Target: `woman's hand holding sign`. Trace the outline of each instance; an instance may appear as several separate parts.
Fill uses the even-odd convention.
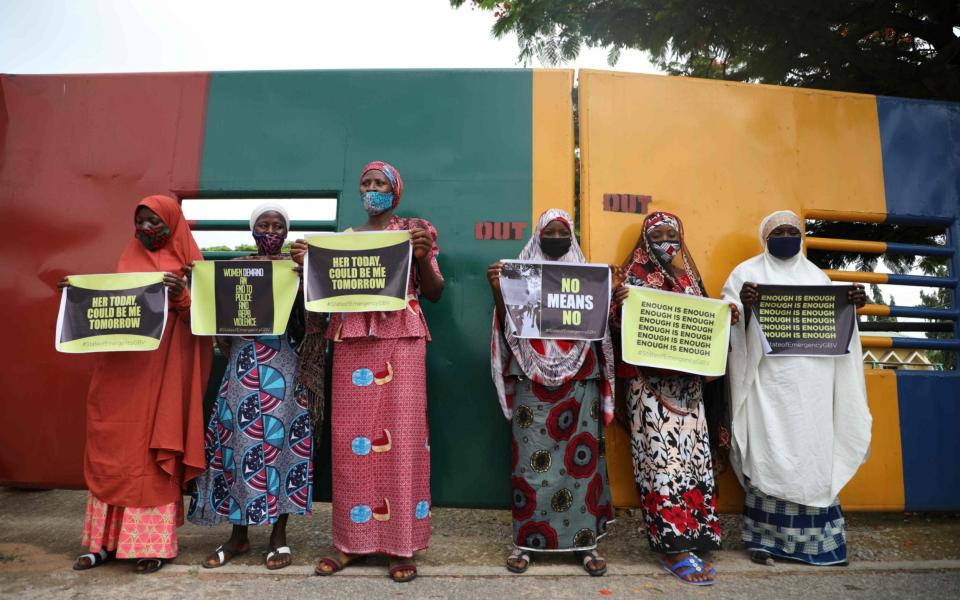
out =
[[[427,230],[413,227],[409,230],[411,243],[413,250],[414,257],[418,262],[428,257],[433,245],[433,238]]]
[[[291,259],[299,265],[303,265],[304,261],[304,257],[307,251],[308,245],[307,241],[304,239],[297,239],[292,244],[290,250]]]
[[[745,310],[748,310],[750,306],[758,301],[759,297],[758,288],[758,284],[751,282],[745,282],[742,287],[740,293],[740,300]]]
[[[68,276],[64,276],[57,284],[58,289],[62,289],[70,287],[71,284],[70,284]]]
[[[867,303],[867,298],[864,286],[860,284],[855,284],[849,292],[848,297],[851,304],[855,305],[858,309],[863,307]]]
[[[185,289],[187,279],[166,271],[163,275],[163,285],[168,288],[170,295],[175,298],[181,296]]]

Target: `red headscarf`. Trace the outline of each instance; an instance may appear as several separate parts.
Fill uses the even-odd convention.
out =
[[[179,204],[175,199],[161,195],[153,195],[145,198],[139,202],[134,212],[142,206],[154,211],[171,231],[170,239],[164,246],[154,251],[150,251],[136,238],[132,238],[118,260],[117,272],[145,272],[162,271],[182,275],[182,267],[198,260],[202,260],[202,255],[190,231]]]
[[[398,205],[403,192],[403,181],[398,171],[391,165],[382,161],[372,161],[363,168],[360,175],[361,182],[364,175],[371,170],[377,170],[382,172],[388,179],[391,183],[393,190],[394,198],[391,210]]]
[[[649,214],[644,221],[641,236],[631,257],[623,266],[628,284],[699,296],[707,295],[695,263],[686,245],[682,221],[674,214],[660,211]],[[650,246],[649,235],[650,231],[660,225],[668,225],[678,231],[681,250],[678,257],[674,257],[674,263],[679,260],[683,268],[681,276],[677,277],[657,257]]]
[[[212,356],[211,340],[193,336],[190,329],[189,310],[191,303],[189,289],[178,297],[169,299],[170,311],[159,349],[148,352],[120,352],[99,354],[88,393],[86,426],[87,438],[84,460],[84,477],[90,492],[101,501],[115,506],[154,507],[182,501],[182,485],[200,474],[205,467],[202,407]],[[170,229],[171,237],[164,246],[154,251],[148,251],[138,239],[132,239],[118,261],[117,272],[171,272],[181,276],[183,266],[202,257],[176,200],[165,196],[149,196],[138,203],[154,211]]]

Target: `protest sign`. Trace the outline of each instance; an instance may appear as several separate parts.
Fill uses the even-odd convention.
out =
[[[311,235],[307,238],[308,248],[305,258],[305,307],[314,312],[347,312],[392,311],[404,309],[407,303],[407,290],[412,252],[409,231],[355,232]]]
[[[751,320],[759,325],[758,329],[766,355],[773,356],[836,356],[849,353],[849,347],[856,321],[855,308],[848,300],[849,286],[822,285],[818,286],[772,285],[760,284],[758,288],[758,301],[751,306]]]
[[[623,306],[621,340],[622,359],[630,364],[678,371],[708,376],[719,376],[725,373],[730,323],[730,306],[724,301],[646,288],[630,286],[629,294]]]
[[[56,328],[55,349],[65,353],[81,353],[123,351],[149,351],[158,348],[165,327],[167,312],[167,289],[163,284],[163,273],[120,273],[118,274],[72,275],[67,278],[70,286],[63,289]]]
[[[280,335],[286,331],[288,319],[299,289],[299,275],[293,270],[295,265],[291,260],[233,260],[229,261],[205,261],[196,263],[193,272],[191,290],[191,328],[194,335]]]
[[[603,264],[565,263],[550,261],[520,261],[506,260],[500,275],[500,287],[506,309],[507,324],[518,338],[600,340],[606,333],[610,301],[610,268]]]

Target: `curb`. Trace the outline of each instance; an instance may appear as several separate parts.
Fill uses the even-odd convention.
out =
[[[750,563],[748,559],[727,560],[717,563],[720,578],[725,574],[752,576],[834,575],[855,572],[951,571],[960,570],[960,560],[895,561],[879,562],[857,561],[846,567],[815,567],[807,565],[778,562],[775,567],[764,567]],[[427,565],[418,567],[419,577],[446,578],[530,577],[552,577],[585,576],[583,569],[573,565],[532,565],[527,573],[520,575],[510,573],[502,566],[438,566]],[[274,571],[270,571],[261,566],[229,565],[214,569],[207,569],[194,565],[167,564],[160,573],[169,574],[186,574],[204,577],[224,575],[242,575],[298,577],[314,576],[314,567],[297,565]],[[669,576],[658,565],[645,563],[630,565],[609,565],[608,576]],[[356,577],[387,578],[387,566],[373,566],[357,565],[345,569],[335,577]]]

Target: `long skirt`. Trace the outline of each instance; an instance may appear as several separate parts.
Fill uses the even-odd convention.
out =
[[[176,557],[178,552],[176,528],[183,524],[182,500],[156,507],[123,507],[110,505],[99,500],[92,494],[88,494],[81,543],[95,553],[105,550],[116,553],[116,559],[162,558],[167,559]]]
[[[576,380],[555,388],[550,388],[522,379],[516,383],[512,424],[513,442],[513,536],[515,547],[530,551],[572,551],[593,549],[605,533],[613,514],[603,442],[603,424],[600,412],[599,379]]]
[[[422,338],[347,338],[334,345],[331,422],[333,543],[341,552],[359,554],[381,554],[408,557],[428,546],[431,529],[430,462],[425,366],[426,340]]]
[[[701,394],[691,393],[702,389],[697,380],[683,376],[675,376],[669,380],[661,379],[658,389],[674,398],[686,398],[685,403],[671,406],[670,402],[660,401],[642,377],[630,378],[628,388],[628,404],[632,425],[632,451],[636,481],[641,498],[650,546],[654,552],[666,554],[720,549],[720,524],[716,512],[715,486],[707,426]]]
[[[309,514],[312,506],[312,452],[313,432],[306,391],[294,384],[298,356],[285,336],[239,337],[232,340],[230,360],[206,431],[205,446],[207,470],[194,483],[188,519],[195,524],[210,525],[228,522],[240,526],[274,524],[281,514]]]
[[[775,557],[799,561],[820,566],[843,564],[847,563],[847,554],[845,536],[845,522],[838,500],[828,507],[815,507],[802,505],[766,495],[747,481],[745,505],[742,521],[742,538],[748,550],[766,551]]]

